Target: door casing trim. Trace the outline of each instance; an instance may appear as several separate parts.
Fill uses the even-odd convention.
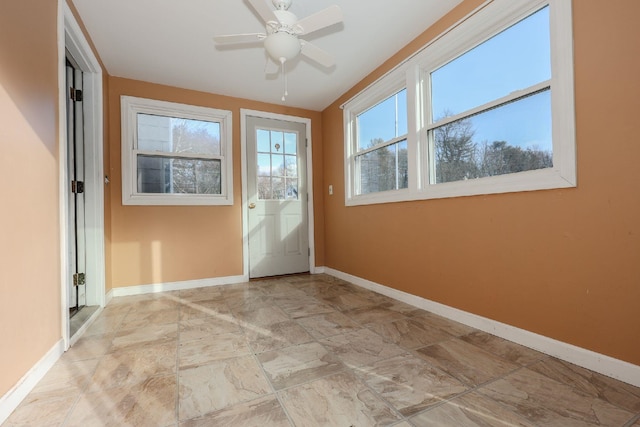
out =
[[[310,273],[315,275],[316,271],[315,262],[314,209],[312,153],[311,119],[307,118],[262,111],[246,109],[240,109],[240,116],[241,144],[241,171],[242,193],[241,202],[242,218],[243,240],[243,275],[249,280],[249,242],[248,235],[249,231],[248,222],[248,204],[247,173],[248,171],[246,145],[246,120],[247,116],[278,120],[305,124],[307,145],[306,143],[307,192],[309,200],[307,208],[309,244],[310,251],[309,260]]]
[[[62,334],[65,352],[69,347],[70,339],[68,306],[70,297],[68,286],[71,278],[68,266],[69,231],[68,226],[69,213],[67,192],[69,179],[67,169],[67,153],[65,59],[67,49],[83,73],[83,100],[85,139],[85,186],[86,244],[87,258],[86,273],[88,278],[93,281],[94,286],[86,291],[87,304],[105,306],[104,192],[103,139],[103,95],[102,68],[66,1],[60,0],[58,4],[58,42],[59,128],[59,164],[60,234],[61,291],[61,304]]]

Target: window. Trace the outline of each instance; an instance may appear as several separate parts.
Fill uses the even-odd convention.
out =
[[[571,17],[571,2],[493,0],[345,104],[345,154],[346,204],[351,205],[567,187],[575,186],[575,146]],[[394,186],[384,180],[388,169],[372,169],[373,181],[382,181],[386,185],[369,186],[368,170],[361,166],[381,149],[386,149],[385,158],[395,158],[397,169],[391,169],[399,178]],[[383,134],[375,144],[366,146],[372,128]],[[392,88],[400,86],[407,88],[399,92]],[[386,122],[395,118],[394,128]],[[395,109],[387,106],[393,102],[397,103]],[[389,134],[388,129],[396,129],[397,133]]]
[[[122,149],[123,205],[232,205],[231,112],[227,111],[168,102],[123,96],[121,100],[122,112]]]
[[[257,129],[257,180],[258,200],[298,200],[298,195],[297,139],[297,133],[277,130]]]
[[[357,142],[357,148],[354,158],[356,169],[355,193],[358,195],[407,188],[407,125],[406,102],[406,89],[403,89],[356,116]]]

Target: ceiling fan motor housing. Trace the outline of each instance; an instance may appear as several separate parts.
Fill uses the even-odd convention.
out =
[[[301,52],[301,45],[299,40],[296,36],[286,32],[275,32],[268,35],[264,42],[264,47],[271,57],[273,59],[277,62],[281,63],[294,58]]]

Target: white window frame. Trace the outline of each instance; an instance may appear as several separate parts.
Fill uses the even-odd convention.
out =
[[[357,126],[357,119],[359,115],[402,90],[407,88],[407,103],[411,105],[410,99],[415,99],[415,91],[406,85],[406,77],[403,69],[398,69],[380,84],[362,93],[351,101],[348,107],[344,109],[345,138],[345,195],[347,205],[374,203],[405,200],[411,192],[412,176],[415,172],[415,166],[411,164],[411,159],[415,158],[416,134],[410,130],[415,128],[415,118],[408,109],[407,114],[407,142],[409,187],[405,188],[364,194],[358,194],[359,178],[356,161],[357,156],[398,142],[398,138],[390,140],[368,149],[359,149]]]
[[[224,110],[129,96],[122,96],[121,100],[122,166],[122,205],[233,205],[233,170],[232,147],[232,112]],[[213,156],[221,161],[221,194],[185,194],[163,193],[138,193],[137,178],[137,154],[142,153],[137,150],[137,117],[138,113],[177,118],[215,122],[220,124],[220,140],[221,156]],[[171,157],[183,157],[178,155]]]
[[[345,134],[345,204],[349,206],[366,204],[466,196],[575,187],[577,183],[576,171],[575,117],[574,94],[572,12],[570,0],[531,0],[515,2],[511,0],[493,0],[482,5],[473,13],[455,25],[411,57],[350,100],[344,106]],[[431,171],[430,150],[428,140],[429,116],[429,89],[430,73],[521,20],[548,5],[549,7],[552,79],[535,86],[551,86],[551,96],[553,167],[549,168],[462,181],[432,184],[429,179]],[[365,195],[355,195],[353,155],[357,147],[354,117],[385,97],[393,94],[389,87],[399,87],[403,85],[407,88],[407,109],[409,124],[408,146],[409,188]],[[495,102],[505,101],[506,97]]]

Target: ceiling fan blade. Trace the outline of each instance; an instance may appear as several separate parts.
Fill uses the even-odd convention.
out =
[[[316,13],[299,20],[296,25],[300,27],[302,36],[343,21],[343,15],[339,6],[333,5]]]
[[[276,16],[271,8],[267,4],[264,0],[246,0],[252,7],[260,16],[264,21],[266,23],[271,22],[269,21],[279,22]]]
[[[335,61],[332,55],[329,54],[329,53],[306,41],[301,40],[301,54],[325,67],[329,68],[335,65]]]
[[[218,44],[229,44],[246,43],[262,41],[267,35],[263,33],[249,33],[247,34],[243,34],[225,35],[215,36],[214,41]]]

